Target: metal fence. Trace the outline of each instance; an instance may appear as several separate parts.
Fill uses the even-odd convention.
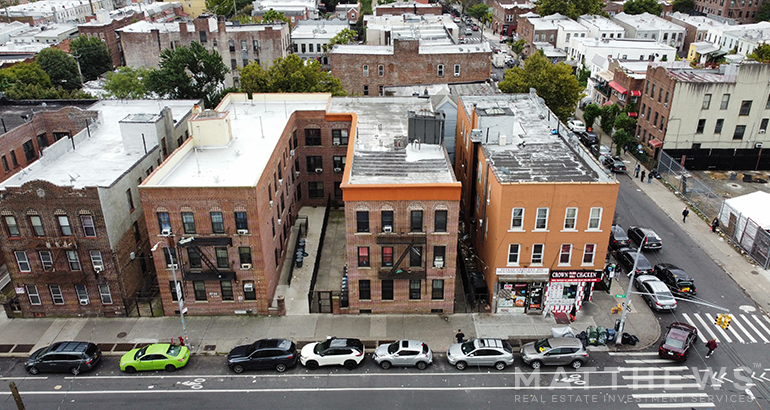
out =
[[[721,209],[719,218],[722,229],[725,234],[742,248],[753,259],[766,270],[770,264],[770,234],[752,219],[746,216],[736,209],[732,207],[726,202],[724,202]]]

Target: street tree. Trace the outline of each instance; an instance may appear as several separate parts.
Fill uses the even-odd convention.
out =
[[[611,135],[614,127],[615,119],[619,113],[620,109],[617,104],[612,104],[601,107],[601,112],[600,116],[601,120],[600,129],[609,135]]]
[[[267,10],[262,17],[262,23],[270,23],[283,22],[290,23],[290,19],[285,16],[283,12],[279,12],[272,9]]]
[[[597,104],[591,103],[584,108],[583,117],[587,129],[591,128],[592,129],[594,125],[595,120],[601,116],[601,108]]]
[[[467,14],[472,17],[477,19],[480,23],[481,29],[481,37],[483,40],[483,30],[486,24],[491,23],[493,16],[489,10],[489,6],[483,3],[482,3],[471,6],[467,10]]]
[[[680,12],[687,13],[694,10],[694,0],[674,0],[672,7],[673,12]],[[761,6],[760,9],[761,11]]]
[[[274,60],[272,66],[266,69],[255,63],[250,64],[241,71],[240,82],[242,91],[250,94],[255,93],[330,93],[335,96],[344,96],[346,93],[339,80],[326,71],[322,71],[320,62],[313,60],[303,61],[296,54],[291,54],[286,57]]]
[[[641,14],[646,12],[656,16],[659,16],[662,11],[662,5],[655,0],[627,0],[623,5],[623,12],[627,14],[636,15]]]
[[[72,90],[79,89],[82,85],[78,73],[77,64],[74,58],[63,51],[53,47],[44,49],[37,55],[36,62],[48,75],[53,86],[60,86],[67,90]]]
[[[629,116],[624,112],[620,112],[616,117],[614,121],[614,126],[616,130],[621,130],[621,129],[625,131],[629,134],[633,134],[637,121],[635,118]]]
[[[621,152],[623,146],[625,146],[633,141],[632,135],[622,129],[616,131],[612,137],[612,141],[615,147],[616,153],[615,155],[619,156]]]
[[[238,10],[243,8],[252,3],[251,0],[205,0],[206,10],[212,13],[217,15],[228,16],[232,16],[236,14]]]
[[[348,29],[343,29],[336,35],[325,44],[323,46],[324,53],[327,57],[333,48],[337,44],[348,44],[352,43],[357,39],[358,33],[354,30]]]
[[[602,9],[604,6],[603,0],[539,0],[536,2],[537,14],[544,16],[550,15],[555,13],[559,13],[567,16],[576,21],[579,16],[584,14],[599,15],[603,14]]]
[[[546,57],[538,52],[526,60],[524,68],[517,67],[507,70],[504,79],[499,84],[499,88],[502,92],[511,93],[528,93],[530,88],[534,88],[539,96],[544,99],[546,104],[561,121],[566,122],[572,115],[579,99],[583,96],[583,88],[579,84],[577,79],[572,73],[572,68],[564,63],[552,64]]]
[[[113,69],[111,53],[105,42],[96,36],[88,37],[81,35],[70,42],[71,54],[79,58],[79,62],[82,74],[86,81],[94,80],[104,73]]]
[[[510,47],[512,51],[518,55],[522,53],[527,42],[526,39],[522,38],[513,43]]]
[[[762,44],[754,49],[755,50],[746,57],[753,59],[759,62],[766,63],[770,62],[770,44]]]
[[[199,42],[192,42],[190,47],[180,46],[173,50],[167,48],[161,52],[159,68],[148,73],[146,83],[147,89],[161,97],[177,99],[203,99],[205,107],[212,108],[219,102],[219,93],[223,86],[226,74],[229,70],[216,50],[208,51]]]
[[[104,88],[107,92],[107,96],[122,99],[141,99],[147,97],[147,89],[145,85],[145,81],[148,76],[149,70],[142,67],[134,67],[124,66],[119,68],[114,72],[107,72]]]

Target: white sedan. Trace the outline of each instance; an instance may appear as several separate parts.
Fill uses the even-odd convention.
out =
[[[353,369],[359,365],[364,358],[364,344],[358,339],[348,339],[331,337],[322,342],[316,342],[307,344],[301,349],[300,358],[301,364],[312,370],[320,366],[341,365],[349,369]]]
[[[576,119],[572,119],[567,122],[567,124],[568,128],[574,132],[585,132],[586,128],[585,124],[581,121]]]

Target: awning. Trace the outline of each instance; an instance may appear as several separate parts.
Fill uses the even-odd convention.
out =
[[[601,106],[609,106],[613,104],[613,102],[612,101],[608,101],[606,102]]]
[[[639,115],[635,112],[630,112],[626,114],[630,117],[636,117]]]
[[[617,82],[613,81],[610,81],[609,84],[610,87],[622,94],[626,94],[628,92],[627,91],[624,87],[620,86]]]
[[[614,75],[611,71],[607,70],[605,70],[597,73],[597,76],[607,81],[612,81],[614,76]]]
[[[654,148],[659,148],[662,146],[662,142],[656,138],[653,138],[648,141],[648,144]]]
[[[641,91],[637,90],[632,90],[631,92],[631,96],[641,96]]]

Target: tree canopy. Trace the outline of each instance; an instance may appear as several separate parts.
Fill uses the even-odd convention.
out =
[[[608,134],[608,135],[612,135],[612,131],[614,127],[616,118],[620,112],[620,107],[616,104],[602,106],[600,115],[601,119],[601,130]]]
[[[323,71],[320,62],[313,60],[302,61],[297,55],[291,54],[286,57],[274,60],[272,66],[266,69],[255,63],[250,64],[242,70],[240,78],[241,90],[249,94],[256,93],[330,93],[335,96],[342,96],[347,95],[341,84],[340,80],[332,76],[329,72]]]
[[[555,13],[559,13],[567,16],[576,21],[580,15],[586,14],[599,15],[603,14],[602,9],[605,3],[601,0],[537,0],[536,5],[538,14],[542,16],[550,15]]]
[[[107,96],[122,99],[140,99],[145,98],[148,92],[144,82],[148,78],[149,69],[141,67],[134,67],[124,66],[119,68],[114,72],[107,72],[104,88],[107,92]]]
[[[593,128],[595,120],[601,116],[601,108],[597,104],[591,103],[592,104],[587,104],[584,110],[583,114],[583,118],[587,128]]]
[[[166,49],[161,51],[159,69],[149,71],[146,82],[147,89],[161,96],[176,99],[203,99],[205,107],[210,108],[214,107],[221,98],[219,93],[224,84],[225,77],[229,69],[222,61],[221,55],[214,49],[210,52],[197,42],[192,42],[190,47],[180,46],[174,50]]]
[[[770,3],[766,2],[763,2],[761,6],[759,8],[755,17],[755,21],[757,22],[766,21],[770,21]]]
[[[760,62],[766,63],[770,63],[770,44],[761,44],[755,48],[753,52],[746,57],[753,59]]]
[[[82,74],[86,81],[94,80],[104,73],[113,69],[111,54],[105,42],[95,36],[89,37],[81,35],[70,42],[70,48],[72,56],[78,56]]]
[[[278,12],[271,8],[271,9],[267,10],[262,17],[262,23],[268,23],[283,22],[290,23],[290,19],[285,16],[283,12]]]
[[[354,30],[348,29],[343,29],[336,35],[326,44],[324,44],[324,51],[327,56],[331,51],[336,44],[349,44],[353,42],[357,39],[358,33]]]
[[[517,67],[507,70],[504,79],[499,84],[499,90],[508,93],[528,93],[530,88],[534,88],[539,96],[544,99],[546,104],[560,120],[567,121],[572,115],[579,99],[583,96],[583,88],[579,84],[577,78],[572,74],[573,68],[563,63],[553,65],[546,57],[539,53],[535,54],[526,60],[524,68]]]
[[[612,137],[612,141],[615,147],[616,153],[615,155],[620,155],[622,147],[633,141],[633,136],[626,131],[622,129],[616,131]]]
[[[687,13],[694,10],[694,0],[674,0],[672,7],[673,12],[680,12]],[[761,11],[761,6],[760,9]]]
[[[243,8],[252,3],[252,0],[205,0],[206,9],[216,15],[230,16],[235,15],[237,11]]]
[[[655,0],[627,0],[623,5],[623,12],[627,14],[633,15],[637,15],[646,12],[656,16],[660,15],[662,11],[662,5]]]
[[[60,86],[67,90],[72,90],[79,89],[82,85],[78,73],[77,64],[74,58],[58,48],[45,48],[37,55],[36,62],[48,75],[53,86]]]
[[[78,89],[68,90],[60,86],[54,87],[48,75],[36,62],[28,63],[21,62],[5,69],[0,69],[0,91],[4,92],[6,97],[10,99],[82,99],[93,98],[92,96]]]

